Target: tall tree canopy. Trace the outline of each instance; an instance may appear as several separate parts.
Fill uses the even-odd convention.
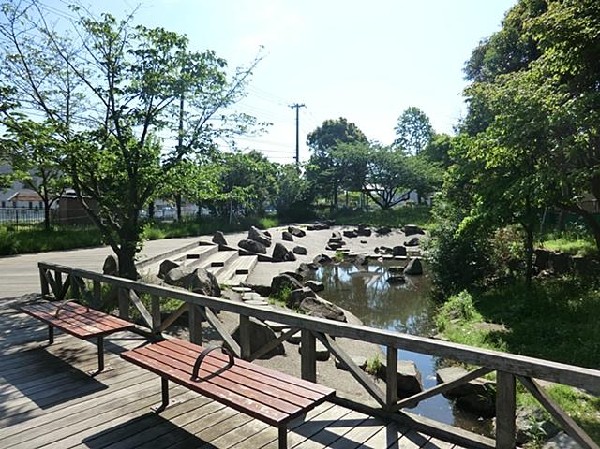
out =
[[[118,257],[120,276],[136,278],[134,260],[141,243],[140,210],[160,191],[169,171],[192,152],[211,145],[217,125],[210,119],[236,101],[243,92],[244,81],[252,68],[236,70],[230,77],[225,62],[210,51],[200,52],[189,50],[188,38],[166,30],[134,25],[132,16],[119,20],[108,14],[95,17],[81,8],[72,9],[79,18],[70,24],[62,24],[61,31],[71,26],[72,32],[57,33],[50,27],[57,19],[36,0],[3,4],[4,19],[0,25],[3,63],[1,69],[4,81],[12,88],[1,90],[8,95],[3,104],[14,98],[23,112],[41,116],[56,129],[65,152],[61,167],[69,174],[73,186],[88,213]],[[168,130],[177,133],[170,138],[178,143],[165,152],[162,138]],[[190,105],[189,114],[180,106],[183,99]],[[174,115],[173,108],[181,113]]]
[[[399,117],[395,128],[396,134],[396,138],[394,142],[395,146],[410,154],[417,155],[427,147],[434,135],[434,130],[430,123],[428,116],[421,110],[415,107],[408,107]]]
[[[334,150],[338,143],[362,142],[366,143],[367,139],[363,132],[353,123],[349,122],[344,117],[336,120],[327,120],[307,136],[307,143],[312,153],[309,160],[306,172],[307,180],[314,185],[317,194],[331,200],[332,207],[337,207],[338,190],[343,184],[346,174],[339,160],[335,157]]]

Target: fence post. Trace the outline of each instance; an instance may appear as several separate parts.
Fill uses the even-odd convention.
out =
[[[102,304],[101,285],[100,281],[94,280],[93,283],[93,300],[94,302],[93,307],[96,308],[101,308]]]
[[[38,268],[40,280],[41,293],[43,297],[49,296],[50,292],[48,280],[46,279],[45,272],[45,268],[39,267]]]
[[[243,359],[248,360],[251,354],[250,335],[250,320],[248,315],[244,315],[240,314],[239,317],[240,340],[241,356]]]
[[[503,371],[497,370],[497,377],[496,414],[496,449],[511,449],[516,447],[516,380],[513,374]]]
[[[152,326],[152,330],[154,334],[159,334],[160,332],[161,321],[160,302],[160,298],[156,295],[151,295],[151,304]]]
[[[397,348],[388,346],[386,349],[386,408],[390,409],[397,403],[398,397],[398,386],[397,361],[398,353]]]
[[[71,280],[70,284],[71,290],[71,297],[74,299],[80,299],[81,297],[80,289],[77,280],[76,276],[72,273],[71,274]]]
[[[124,288],[118,288],[118,299],[119,317],[126,320],[129,318],[129,305],[128,290]]]
[[[189,338],[190,342],[201,345],[202,343],[202,313],[200,309],[201,306],[195,305],[197,304],[188,303],[189,332]]]
[[[302,379],[315,383],[316,383],[316,338],[309,329],[301,329],[301,375]]]

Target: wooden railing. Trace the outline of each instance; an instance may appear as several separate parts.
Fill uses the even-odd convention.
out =
[[[68,291],[71,297],[83,297],[93,306],[102,304],[101,285],[105,284],[118,292],[120,317],[128,319],[131,304],[137,309],[150,337],[158,337],[187,310],[188,314],[190,341],[202,344],[202,322],[206,321],[216,330],[237,356],[249,360],[257,359],[300,330],[302,344],[300,373],[303,379],[316,382],[316,339],[320,340],[333,354],[347,366],[353,376],[380,405],[377,409],[346,399],[338,399],[346,406],[392,419],[433,436],[473,447],[516,448],[516,384],[518,380],[532,394],[566,432],[583,447],[598,449],[598,445],[550,398],[539,384],[540,380],[576,387],[595,392],[600,391],[600,370],[582,368],[535,358],[509,354],[362,326],[336,322],[285,311],[270,310],[233,301],[199,295],[175,288],[142,283],[89,271],[52,264],[38,263],[42,294],[57,300],[65,299]],[[426,399],[442,393],[496,370],[496,441],[401,411]],[[438,385],[408,398],[397,400],[397,356],[399,350],[437,356],[480,367],[459,379]],[[336,338],[344,338],[376,344],[386,348],[386,386],[384,392],[336,343]],[[265,321],[274,321],[290,327],[277,339],[251,354],[248,325],[250,317]],[[216,315],[219,310],[238,314],[240,334],[239,343],[232,338]],[[167,297],[183,301],[183,305],[165,320],[161,321],[161,304]],[[140,299],[140,295],[150,295],[151,307],[148,311]]]

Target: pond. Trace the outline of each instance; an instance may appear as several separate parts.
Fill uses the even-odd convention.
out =
[[[435,306],[430,297],[431,282],[427,275],[421,276],[406,276],[406,284],[391,284],[386,281],[390,275],[389,267],[395,263],[386,261],[359,268],[349,263],[323,266],[314,273],[313,279],[324,283],[325,290],[319,294],[324,298],[351,312],[367,326],[420,336],[431,337],[437,332],[433,321]],[[456,409],[450,401],[439,395],[420,403],[410,411],[447,424],[485,434],[489,432],[489,423],[481,421],[474,416]],[[443,361],[436,357],[407,351],[398,351],[399,359],[413,361],[421,374],[424,389],[431,388],[437,384],[436,369]]]

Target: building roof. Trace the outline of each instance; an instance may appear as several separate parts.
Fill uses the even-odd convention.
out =
[[[37,202],[42,201],[42,199],[35,191],[28,189],[23,189],[10,196],[6,201],[19,201],[30,202],[28,201]]]

